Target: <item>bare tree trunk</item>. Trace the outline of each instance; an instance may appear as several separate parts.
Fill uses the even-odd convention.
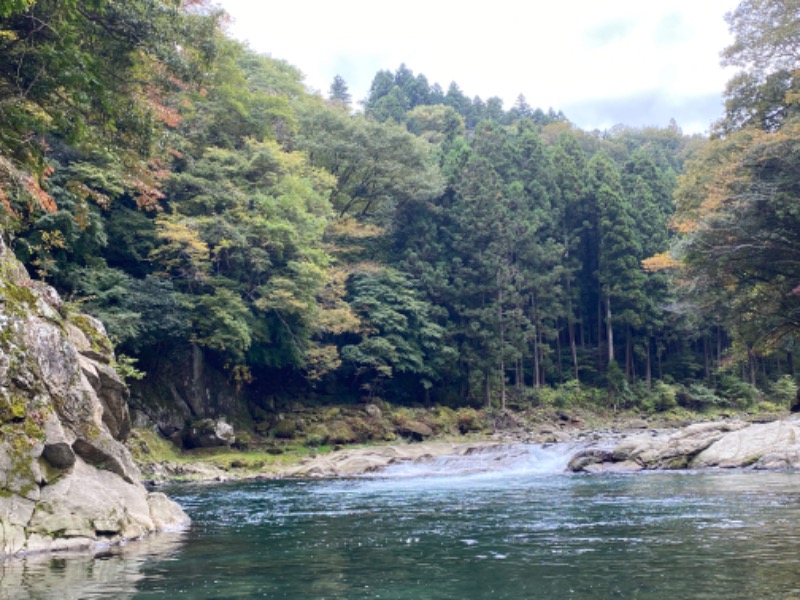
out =
[[[647,335],[645,340],[646,346],[646,350],[645,354],[646,358],[646,383],[647,389],[649,392],[652,388],[652,374],[651,351],[651,336]]]

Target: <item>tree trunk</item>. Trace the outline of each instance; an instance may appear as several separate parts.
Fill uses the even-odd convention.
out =
[[[577,357],[577,352],[574,325],[574,317],[572,304],[571,287],[571,282],[569,276],[567,276],[567,280],[568,320],[568,332],[571,356],[575,381],[579,383],[579,367]]]
[[[646,383],[647,389],[649,392],[652,388],[652,375],[651,352],[651,336],[647,335],[645,339],[646,346],[646,350],[645,354],[646,358]]]
[[[501,409],[505,410],[506,404],[505,359],[505,333],[503,307],[503,300],[502,287],[500,287],[498,291],[498,315],[500,331],[500,375],[501,397]],[[498,273],[498,283],[500,283],[500,277]]]
[[[609,363],[614,362],[615,358],[614,351],[614,337],[612,319],[612,312],[610,295],[606,294],[606,333],[608,349],[607,358]]]
[[[663,380],[663,373],[662,356],[662,352],[660,348],[656,347],[656,354],[658,366],[658,370],[659,378]]]
[[[793,351],[787,351],[787,356],[786,354],[788,373],[793,377],[795,377],[795,370],[793,358]]]
[[[603,372],[603,354],[602,341],[604,337],[602,332],[603,328],[602,309],[602,297],[598,294],[597,303],[597,356],[597,368],[598,372]]]
[[[557,322],[556,331],[557,357],[557,362],[559,377],[559,382],[562,386],[564,382],[563,372],[562,357],[561,337],[561,333]]]
[[[533,337],[533,384],[535,389],[541,388],[539,357],[539,332],[538,313],[535,300],[535,295],[531,295],[531,308],[534,328]]]
[[[491,408],[490,378],[489,372],[484,374],[484,391],[483,389],[484,397],[484,405],[486,409]]]
[[[633,372],[632,363],[633,362],[632,355],[632,348],[631,333],[629,325],[626,329],[626,342],[625,349],[626,353],[625,360],[625,374],[627,383],[632,383],[632,377],[633,379],[632,370]]]

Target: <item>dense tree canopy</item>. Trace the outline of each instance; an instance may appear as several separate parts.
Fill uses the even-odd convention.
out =
[[[345,79],[336,76],[326,98],[308,92],[296,67],[255,53],[221,34],[217,9],[197,0],[73,1],[19,0],[0,6],[0,223],[9,244],[33,270],[104,321],[119,350],[138,358],[143,369],[158,358],[198,347],[239,385],[291,377],[319,390],[405,402],[508,405],[593,397],[617,406],[667,407],[651,393],[655,379],[680,387],[689,406],[700,382],[727,394],[719,369],[744,364],[748,382],[762,385],[782,367],[768,358],[777,349],[791,351],[800,323],[797,186],[800,157],[797,83],[798,3],[746,0],[728,18],[735,37],[723,60],[742,69],[726,90],[727,112],[711,140],[684,135],[678,126],[581,132],[560,112],[531,107],[523,95],[507,110],[498,97],[470,99],[454,81],[444,88],[405,66],[376,73],[362,112],[355,112]]]

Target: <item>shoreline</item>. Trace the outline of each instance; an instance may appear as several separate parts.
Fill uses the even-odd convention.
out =
[[[567,471],[588,473],[623,472],[658,469],[679,470],[694,468],[713,468],[800,469],[800,417],[789,415],[775,415],[774,419],[761,416],[748,421],[736,416],[692,422],[686,425],[672,427],[629,420],[602,429],[575,427],[551,431],[546,426],[537,431],[500,431],[484,435],[452,436],[415,442],[405,440],[364,445],[338,447],[326,452],[312,452],[304,456],[297,456],[259,468],[250,468],[233,458],[227,466],[211,460],[194,460],[166,461],[141,464],[145,484],[156,488],[164,485],[205,484],[234,481],[355,477],[376,472],[399,463],[431,460],[448,455],[457,456],[487,448],[522,444],[557,445],[571,443],[585,445],[576,449]]]

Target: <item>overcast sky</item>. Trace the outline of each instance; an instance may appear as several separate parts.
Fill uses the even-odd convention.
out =
[[[336,73],[344,77],[356,102],[365,98],[375,73],[382,68],[394,72],[401,63],[446,89],[454,80],[468,97],[500,96],[508,109],[522,93],[532,107],[561,109],[569,119],[584,129],[605,129],[619,123],[635,126],[665,125],[674,117],[686,133],[705,132],[722,113],[721,91],[732,73],[719,68],[719,52],[731,42],[723,14],[736,8],[738,0],[581,0],[458,2],[447,0],[408,0],[390,3],[376,0],[216,0],[234,18],[228,33],[249,43],[251,49],[287,61],[304,72],[307,86],[326,95]]]

